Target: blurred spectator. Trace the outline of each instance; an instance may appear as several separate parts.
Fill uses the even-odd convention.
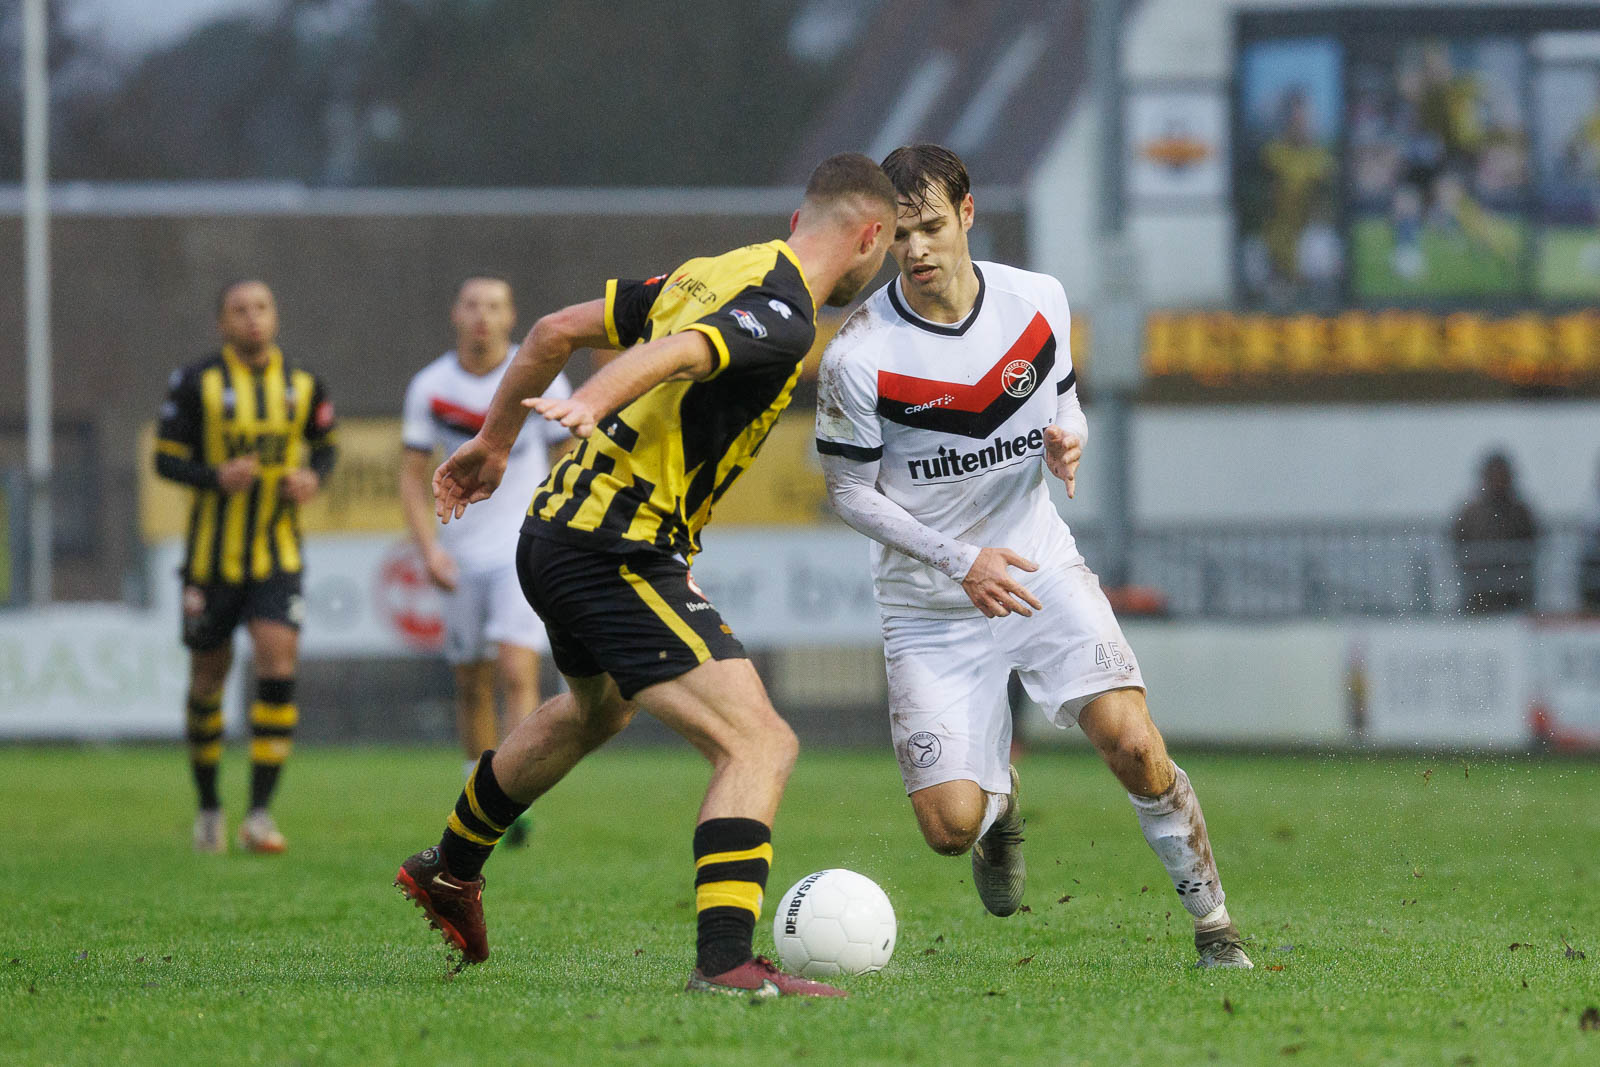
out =
[[[1579,598],[1582,612],[1600,614],[1600,464],[1597,463],[1594,502],[1585,523],[1585,533],[1583,549],[1579,564]]]
[[[1466,503],[1455,522],[1454,538],[1462,574],[1463,610],[1469,613],[1511,612],[1532,606],[1534,564],[1539,530],[1532,512],[1517,493],[1510,461],[1503,452],[1493,452],[1486,457],[1480,469],[1480,485],[1477,494]]]

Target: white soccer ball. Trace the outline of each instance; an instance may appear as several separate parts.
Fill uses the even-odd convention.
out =
[[[847,869],[828,869],[806,876],[789,889],[780,902],[774,916],[773,935],[781,963],[786,971],[810,978],[860,974],[880,970],[889,962],[895,945],[897,925],[893,908],[885,892],[871,879]]]

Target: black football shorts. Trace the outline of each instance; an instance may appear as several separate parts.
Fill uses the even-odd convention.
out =
[[[182,640],[187,647],[196,652],[211,651],[227,643],[240,623],[258,619],[280,623],[298,629],[304,617],[301,573],[274,573],[267,578],[238,584],[218,583],[204,585],[184,584],[182,591]]]
[[[656,550],[618,551],[579,546],[526,532],[521,535],[516,560],[523,592],[545,624],[556,668],[569,677],[589,677],[604,673],[612,676],[624,698],[630,699],[643,688],[681,676],[704,661],[747,658],[745,650],[707,597],[697,588],[684,561]]]

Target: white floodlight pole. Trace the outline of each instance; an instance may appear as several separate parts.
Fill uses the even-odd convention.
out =
[[[1100,111],[1098,235],[1101,283],[1093,308],[1090,374],[1098,429],[1096,447],[1105,454],[1110,484],[1097,488],[1105,502],[1106,542],[1098,569],[1112,585],[1126,584],[1131,576],[1133,473],[1131,437],[1132,408],[1140,382],[1143,315],[1138,259],[1126,226],[1124,106],[1122,55],[1125,4],[1120,0],[1094,0],[1090,10],[1090,83]]]
[[[52,383],[48,168],[48,88],[46,0],[24,0],[24,62],[23,67],[24,129],[25,266],[27,371],[26,382],[30,597],[36,607],[52,601]]]

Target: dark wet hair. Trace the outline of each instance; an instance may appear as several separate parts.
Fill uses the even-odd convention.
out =
[[[840,153],[823,160],[812,172],[805,189],[805,199],[821,202],[833,202],[858,197],[880,201],[894,211],[898,211],[898,199],[895,188],[878,164],[858,153]]]
[[[882,168],[893,184],[899,200],[908,201],[918,212],[926,207],[930,196],[935,191],[943,192],[957,209],[971,190],[970,178],[962,159],[950,150],[937,144],[917,144],[897,148],[883,159]]]
[[[225,309],[227,297],[236,289],[247,284],[259,284],[271,291],[270,286],[259,278],[254,276],[243,276],[232,279],[217,290],[216,303],[216,314],[220,317]]]

